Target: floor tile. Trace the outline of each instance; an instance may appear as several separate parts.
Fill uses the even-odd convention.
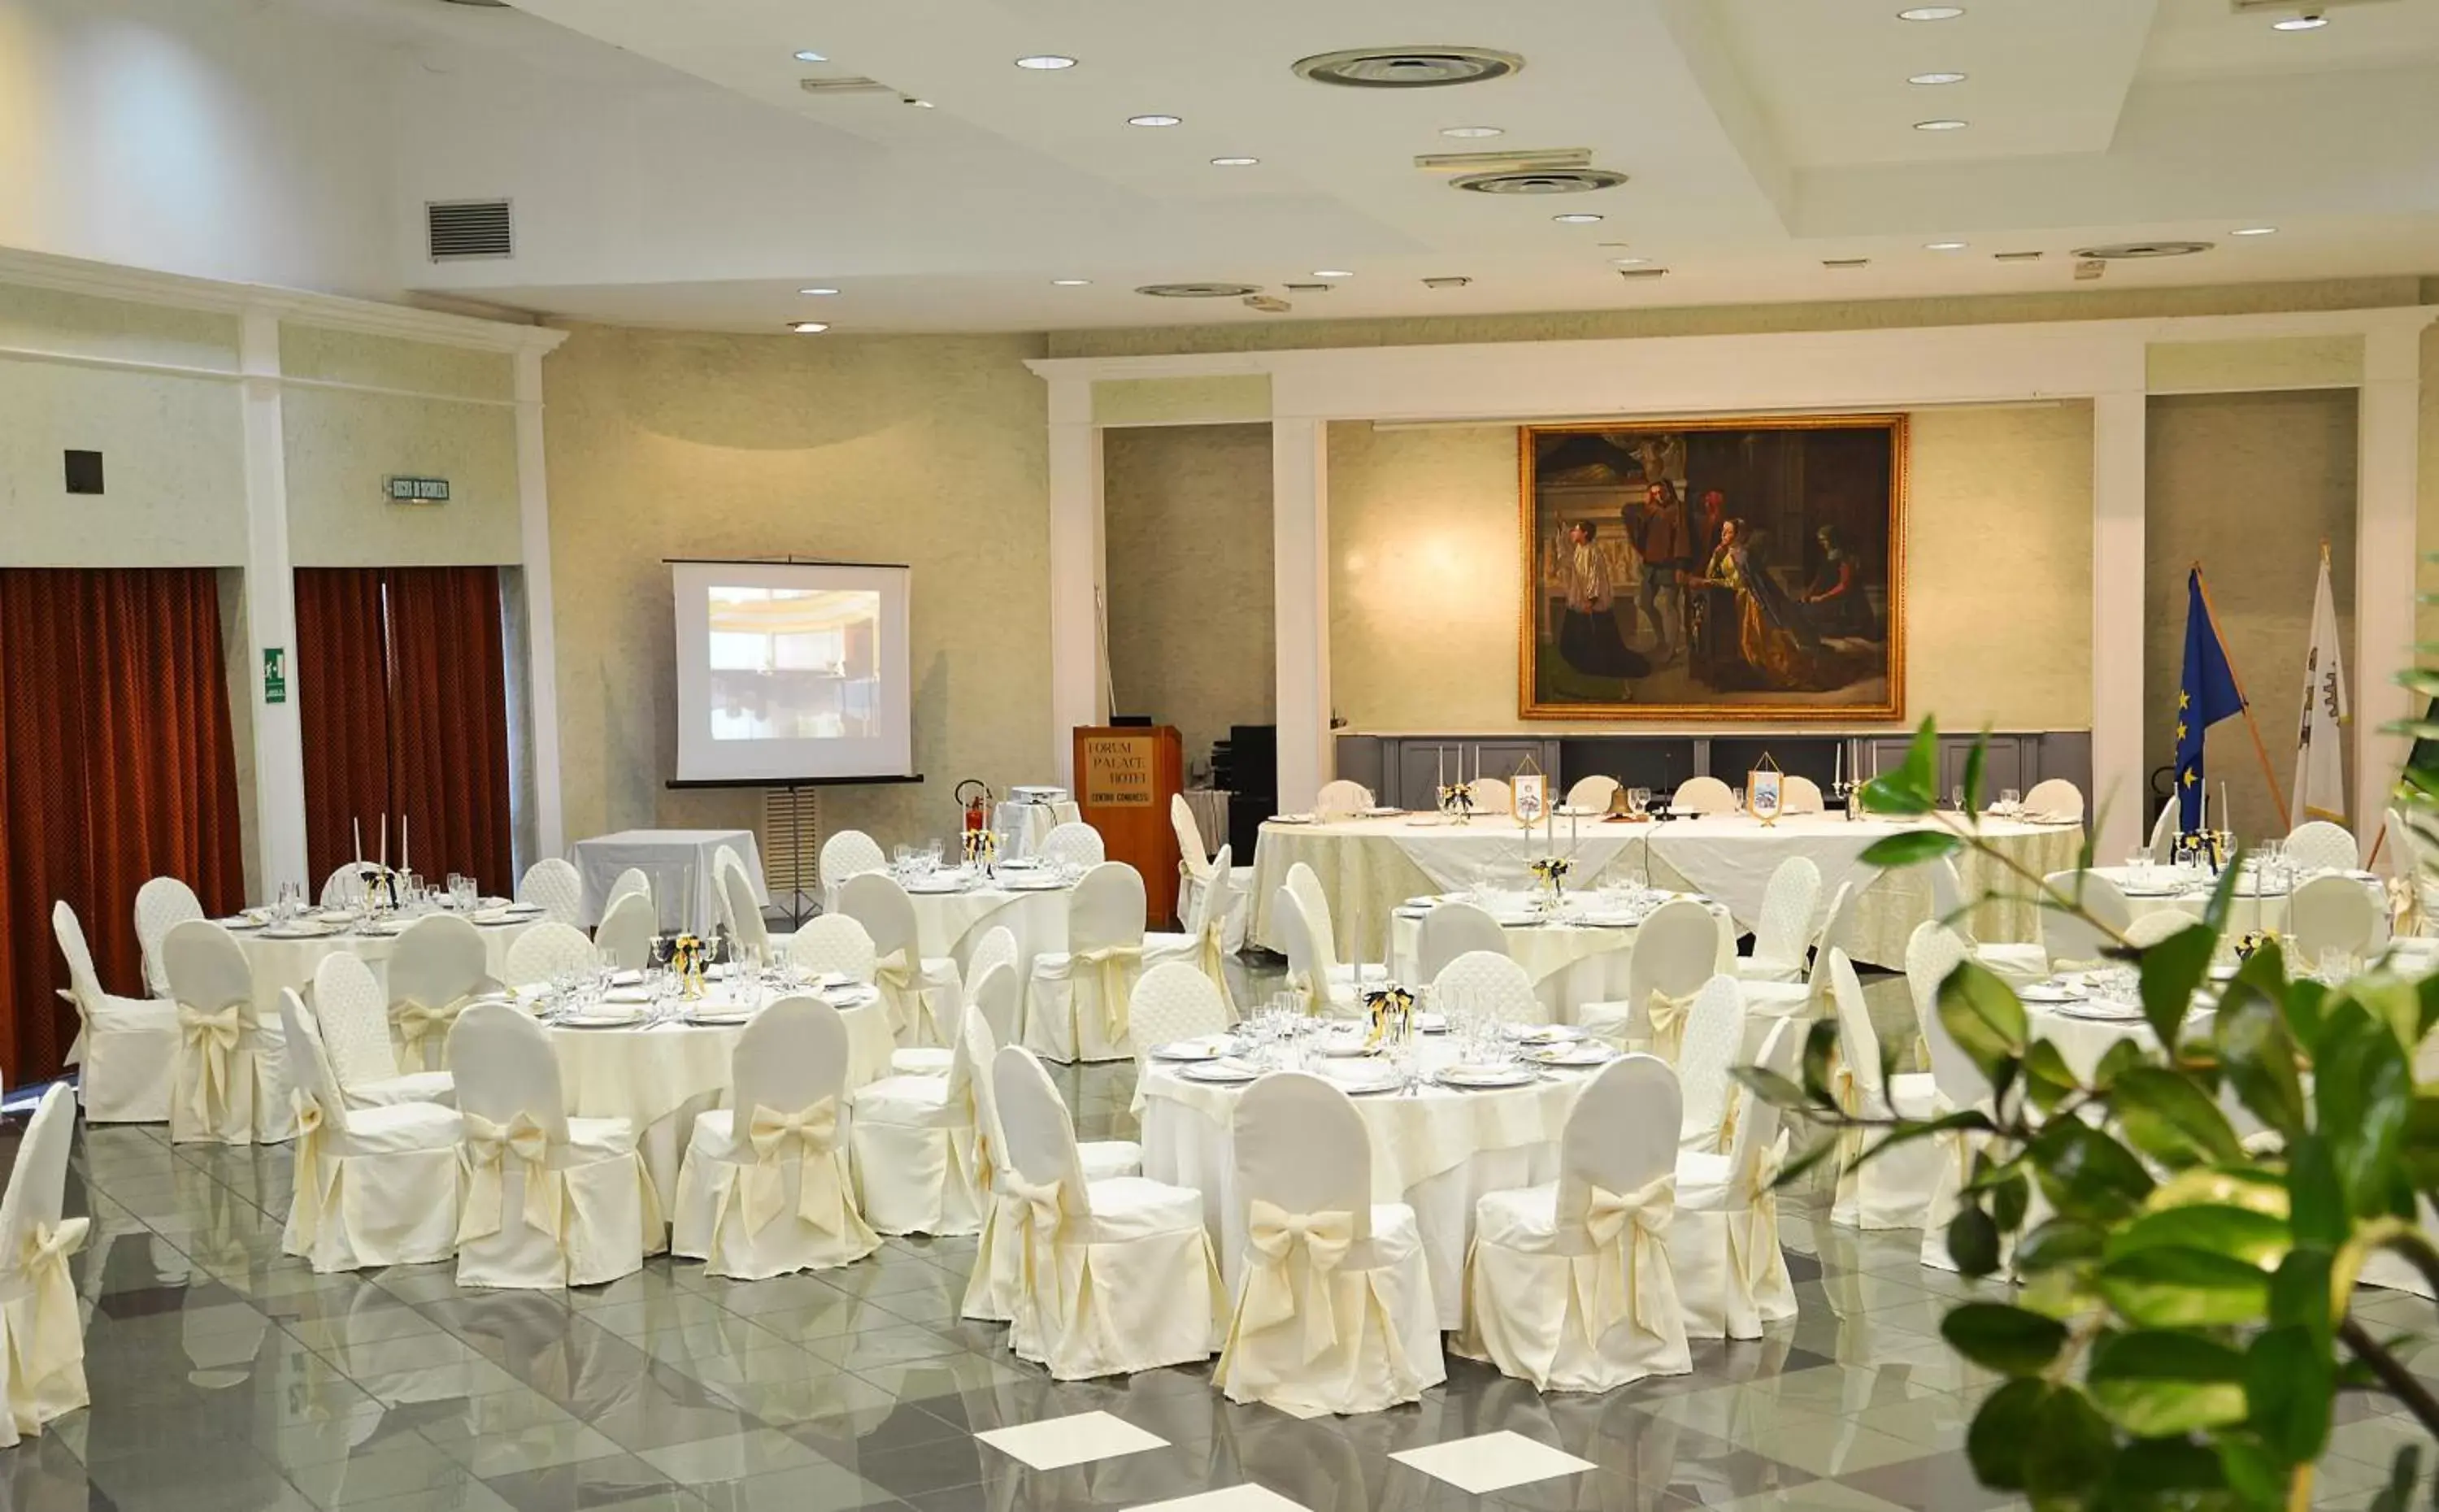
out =
[[[1167,1440],[1104,1412],[1092,1412],[984,1432],[976,1435],[983,1443],[1037,1470],[1047,1470],[1168,1447]]]
[[[1511,1432],[1500,1432],[1398,1453],[1390,1458],[1470,1494],[1479,1495],[1595,1468],[1593,1464]]]
[[[1302,1504],[1258,1485],[1240,1485],[1160,1503],[1148,1503],[1134,1512],[1309,1512]]]
[[[866,1508],[903,1508],[903,1503],[882,1489],[854,1474],[832,1465],[816,1465],[713,1485],[696,1485],[690,1487],[708,1512],[858,1512]]]
[[[685,1489],[634,1455],[619,1454],[489,1479],[487,1485],[517,1512],[596,1512],[610,1508],[662,1508],[668,1512],[689,1512],[695,1502]]]
[[[747,1432],[639,1451],[638,1456],[680,1484],[698,1488],[712,1483],[741,1480],[776,1471],[819,1464],[821,1458],[800,1442],[774,1429],[757,1429]]]

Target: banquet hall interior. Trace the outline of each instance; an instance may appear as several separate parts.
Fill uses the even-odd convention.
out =
[[[2437,1152],[2413,1164],[2439,1086],[2439,0],[1375,0],[1154,8],[1102,0],[0,0],[0,1507],[121,1512],[971,1512],[2368,1506],[2439,1430]],[[2334,1147],[2335,1238],[2305,1193]]]

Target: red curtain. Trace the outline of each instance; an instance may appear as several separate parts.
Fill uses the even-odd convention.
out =
[[[129,994],[143,991],[132,911],[135,889],[154,875],[177,876],[193,886],[208,913],[229,912],[242,901],[241,840],[216,575],[210,569],[0,570],[0,983],[9,1009],[0,1029],[0,1068],[11,1084],[56,1074],[74,1034],[74,1013],[53,991],[67,981],[49,921],[55,900],[77,909],[105,987]]]
[[[408,819],[407,857],[420,875],[436,880],[456,871],[475,876],[487,891],[505,894],[513,886],[505,658],[498,570],[486,567],[301,569],[296,574],[298,691],[304,745],[310,867],[318,879],[353,857],[358,825],[368,855],[380,853],[382,821],[390,825],[387,853],[394,863],[401,859],[400,819]]]

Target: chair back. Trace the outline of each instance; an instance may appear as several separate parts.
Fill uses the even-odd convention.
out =
[[[1072,1217],[1090,1216],[1090,1200],[1076,1146],[1072,1116],[1038,1058],[1022,1045],[1002,1045],[994,1055],[991,1069],[996,1106],[1004,1135],[1003,1163],[1027,1183],[1037,1186],[1059,1183],[1061,1212]]]
[[[69,1160],[74,1139],[76,1118],[75,1093],[65,1082],[55,1083],[44,1094],[18,1147],[5,1194],[0,1200],[0,1264],[16,1268],[45,1228],[56,1228],[62,1221]]]
[[[650,893],[630,893],[612,901],[596,932],[595,942],[597,952],[614,969],[640,969],[649,965],[659,921]]]
[[[1290,981],[1309,984],[1316,994],[1325,992],[1327,987],[1322,955],[1313,943],[1311,924],[1304,904],[1289,886],[1281,886],[1274,896],[1273,926],[1285,960]]]
[[[179,922],[205,916],[200,901],[188,884],[174,877],[163,876],[151,879],[138,889],[134,901],[134,923],[147,989],[157,994],[167,991],[167,978],[160,955],[162,942],[169,930]]]
[[[1317,953],[1319,968],[1335,968],[1340,962],[1327,896],[1317,875],[1309,864],[1297,861],[1289,867],[1285,886],[1293,895],[1303,913],[1310,943]]]
[[[1012,932],[1006,925],[995,925],[986,932],[970,952],[964,970],[970,1003],[975,997],[981,977],[994,966],[1006,966],[1013,975],[1022,965],[1018,944]]]
[[[1129,1015],[1130,1030],[1138,1062],[1144,1062],[1152,1047],[1227,1030],[1227,1013],[1216,985],[1193,963],[1171,961],[1151,967],[1136,981],[1130,995]]]
[[[1069,942],[1071,952],[1142,945],[1148,906],[1143,877],[1126,863],[1103,863],[1094,865],[1076,885],[1069,902]]]
[[[1949,1033],[1938,1011],[1939,987],[1969,955],[1964,939],[1933,920],[1916,927],[1909,940],[1906,956],[1906,976],[1919,1030],[1928,1044],[1935,1086],[1942,1096],[1957,1110],[1985,1105],[1993,1095],[1989,1082]]]
[[[732,1074],[738,1134],[741,1139],[757,1106],[779,1113],[794,1113],[826,1097],[844,1100],[849,1065],[848,1032],[835,1006],[809,994],[781,997],[761,1011],[741,1031],[732,1053]]]
[[[1088,867],[1102,863],[1107,859],[1101,835],[1090,825],[1079,820],[1054,825],[1043,840],[1040,853],[1042,857],[1061,865]]]
[[[1427,982],[1435,981],[1447,965],[1462,955],[1472,952],[1508,953],[1509,946],[1504,931],[1486,909],[1466,901],[1444,901],[1433,905],[1421,919],[1417,933],[1416,968],[1418,975]]]
[[[1720,924],[1704,905],[1687,898],[1662,904],[1639,927],[1629,965],[1629,998],[1639,1019],[1654,990],[1678,999],[1697,991],[1718,969]]]
[[[432,1009],[442,1008],[490,987],[488,949],[480,927],[454,914],[435,914],[413,922],[398,935],[387,966],[388,1004],[392,1010],[411,1004]]]
[[[1192,917],[1183,920],[1186,933],[1198,937],[1224,922],[1239,894],[1234,872],[1232,846],[1222,845],[1199,890]]]
[[[605,899],[605,911],[626,896],[640,895],[650,900],[652,897],[652,888],[649,874],[639,867],[630,867],[621,872],[614,881]]]
[[[2133,920],[2130,903],[2115,882],[2096,872],[2068,870],[2046,875],[2044,884],[2054,893],[2079,901],[2080,914],[2053,906],[2042,911],[2042,929],[2045,952],[2054,965],[2099,962],[2111,941],[2101,926],[2122,934]]]
[[[768,929],[751,876],[732,851],[726,858],[719,875],[721,891],[733,938],[741,945],[767,950],[770,943]]]
[[[1359,1244],[1371,1236],[1370,1142],[1363,1120],[1345,1093],[1323,1078],[1299,1072],[1282,1072],[1260,1077],[1238,1097],[1232,1123],[1237,1192],[1241,1202],[1266,1201],[1291,1214],[1349,1213],[1355,1239]]]
[[[1747,1011],[1738,979],[1722,974],[1713,976],[1700,987],[1687,1019],[1676,1066],[1682,1109],[1682,1132],[1701,1139],[1697,1147],[1711,1148],[1725,1120],[1734,1091],[1730,1069],[1740,1060]]]
[[[1504,1023],[1545,1023],[1549,1016],[1524,969],[1502,952],[1478,951],[1460,954],[1431,980],[1431,1005],[1448,1013],[1465,1013]]]
[[[1767,882],[1754,947],[1754,959],[1801,967],[1812,937],[1812,927],[1822,884],[1819,867],[1809,858],[1798,855],[1781,861]]]
[[[1925,864],[1932,892],[1934,919],[1957,931],[1969,941],[1972,937],[1964,916],[1967,907],[1961,876],[1950,857],[1937,857]]]
[[[2162,809],[2150,831],[2148,848],[2151,860],[2156,863],[2166,864],[2174,859],[2174,843],[2179,833],[2180,803],[2172,797]]]
[[[1006,1164],[1004,1134],[997,1109],[994,1070],[1000,1044],[984,1011],[978,1005],[968,1008],[957,1027],[957,1047],[964,1060],[972,1070],[970,1086],[974,1105],[977,1136],[992,1168]],[[1013,981],[1013,969],[996,968]]]
[[[1780,810],[1782,814],[1825,813],[1825,801],[1821,789],[1812,779],[1799,774],[1788,774],[1783,776]]]
[[[327,1125],[335,1132],[344,1133],[347,1127],[344,1082],[336,1072],[319,1016],[309,1010],[293,988],[281,988],[279,994],[279,1012],[284,1037],[283,1051],[287,1082],[320,1111]]]
[[[714,847],[710,863],[716,923],[735,935],[739,930],[726,882],[727,875],[732,868],[741,868],[741,859],[733,845],[722,844]]]
[[[1615,777],[1601,774],[1594,774],[1581,778],[1569,789],[1566,797],[1566,807],[1578,810],[1605,812],[1612,807],[1621,785]]]
[[[1199,879],[1207,878],[1213,866],[1191,805],[1182,793],[1172,793],[1169,806],[1171,826],[1180,845],[1181,866],[1184,875]]]
[[[1887,1089],[1883,1078],[1879,1044],[1858,975],[1847,954],[1841,949],[1828,953],[1830,994],[1838,1026],[1840,1054],[1860,1095],[1860,1106],[1852,1111],[1862,1116],[1886,1117],[1889,1111]]]
[[[970,1005],[986,1023],[995,1046],[1013,1042],[1017,1033],[1023,984],[1014,962],[994,962],[983,967],[974,978],[970,989]]]
[[[2354,836],[2344,827],[2323,820],[2312,820],[2297,826],[2285,838],[2286,854],[2301,868],[2309,871],[2348,871],[2358,866],[2359,851]]]
[[[2127,944],[2138,949],[2147,949],[2157,945],[2199,922],[2195,917],[2179,910],[2170,909],[2152,912],[2138,916],[2122,932]]]
[[[1481,777],[1471,783],[1473,812],[1487,815],[1502,815],[1511,813],[1513,807],[1513,792],[1510,784],[1504,779],[1494,777]]]
[[[365,960],[351,953],[334,951],[317,963],[312,981],[312,1010],[340,1087],[361,1086],[396,1077],[401,1070],[392,1041],[388,1009],[382,987]]]
[[[1815,942],[1817,950],[1825,951],[1834,947],[1848,948],[1852,942],[1854,914],[1858,894],[1854,882],[1850,880],[1840,882],[1824,915],[1824,923]]]
[[[551,920],[531,926],[510,945],[503,968],[508,986],[521,987],[547,982],[569,970],[590,970],[598,966],[599,957],[592,942],[575,926]]]
[[[885,958],[902,950],[908,965],[916,965],[920,955],[917,922],[912,900],[899,881],[885,870],[857,874],[839,887],[839,913],[859,922],[869,935],[878,957]]]
[[[1580,1229],[1586,1219],[1593,1189],[1628,1196],[1676,1168],[1682,1113],[1679,1077],[1663,1060],[1646,1054],[1631,1054],[1611,1063],[1588,1081],[1569,1115],[1561,1139],[1556,1212],[1561,1229]]]
[[[787,947],[789,964],[810,973],[841,973],[857,982],[868,984],[874,980],[877,953],[871,935],[857,919],[842,913],[819,916],[808,921],[790,940]]]
[[[2389,808],[2383,814],[2384,847],[2389,859],[2391,876],[2400,879],[2413,880],[2418,878],[2423,866],[2424,857],[2422,843],[2398,809]]]
[[[2086,802],[2083,792],[2075,784],[2066,778],[2055,777],[2038,782],[2024,795],[2023,806],[2026,812],[2046,821],[2062,823],[2082,820],[2086,810]]]
[[[1315,812],[1324,820],[1353,817],[1375,806],[1374,795],[1368,788],[1352,780],[1341,778],[1323,784],[1316,798]]]
[[[2295,889],[2288,901],[2288,934],[2293,940],[2298,958],[2293,969],[2301,972],[2316,969],[2324,951],[2338,950],[2359,957],[2370,954],[2384,913],[2369,885],[2342,875],[2323,875],[2305,881]]]
[[[535,863],[518,881],[517,900],[542,907],[550,920],[573,927],[579,924],[582,916],[582,881],[574,864],[561,858],[550,857]]]
[[[447,1058],[459,1110],[505,1127],[523,1112],[542,1127],[554,1146],[566,1142],[567,1130],[559,1064],[544,1028],[528,1015],[507,1004],[478,1002],[463,1010],[449,1033]]]
[[[818,857],[819,875],[826,883],[840,884],[852,877],[887,870],[887,857],[878,842],[863,831],[846,828],[835,833],[823,843]]]
[[[1725,782],[1716,777],[1704,775],[1689,778],[1678,787],[1670,800],[1670,812],[1711,814],[1730,812],[1734,808],[1734,792]]]
[[[318,894],[318,905],[325,909],[351,908],[363,903],[365,894],[365,885],[362,873],[365,863],[350,862],[343,863],[329,874]]]
[[[68,968],[71,990],[80,1020],[89,1029],[101,1012],[106,995],[100,985],[80,920],[71,904],[59,899],[52,910],[53,933]]]
[[[1732,1210],[1750,1206],[1762,1162],[1777,1144],[1783,1124],[1779,1108],[1740,1086],[1736,1094],[1736,1116],[1728,1152],[1730,1175],[1726,1206]],[[1798,1019],[1780,1019],[1771,1025],[1754,1063],[1791,1079],[1797,1071],[1807,1026]]]
[[[193,919],[174,925],[164,937],[164,959],[174,1000],[184,1006],[203,1012],[216,1012],[233,1004],[251,1004],[253,997],[252,971],[243,951],[228,929],[207,919]]]

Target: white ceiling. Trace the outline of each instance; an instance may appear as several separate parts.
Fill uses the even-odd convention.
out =
[[[506,194],[517,202],[517,258],[434,268],[401,236],[409,286],[561,315],[759,331],[810,316],[846,330],[981,330],[2036,291],[2074,288],[2071,249],[2092,242],[2189,237],[2219,243],[2200,258],[2111,267],[2104,288],[2439,271],[2439,0],[2341,4],[2323,29],[2284,34],[2222,0],[1969,0],[1960,20],[1905,23],[1897,0],[1551,0],[1492,8],[1469,0],[1242,0],[1191,9],[1108,0],[900,0],[859,6],[784,0],[518,0],[519,10],[482,10],[428,0],[280,0],[351,16],[393,45],[415,87],[399,131],[402,210],[427,200]],[[1296,58],[1345,46],[1441,43],[1503,48],[1527,60],[1514,79],[1433,91],[1339,90],[1294,78]],[[1418,152],[1577,147],[1631,180],[1597,195],[1522,199],[1463,194],[1412,165]],[[1225,301],[1161,301],[1131,293],[1141,282],[1215,279],[1277,287],[1327,268],[1357,275],[1278,317]],[[815,98],[801,77],[867,75],[934,108],[881,95]],[[1013,58],[1052,51],[1081,60],[1064,72],[1018,70]],[[1669,276],[1627,282],[1610,262],[1645,256]],[[1502,126],[1497,141],[1451,141],[1442,127]],[[1171,129],[1130,128],[1125,117],[1156,111],[1185,118]],[[1910,86],[1908,74],[1965,71],[1958,85]],[[1603,213],[1599,225],[1554,224],[1556,212]],[[1937,116],[1972,122],[1946,133],[1913,129]],[[1422,277],[1470,276],[1464,290],[1427,291]],[[1213,168],[1218,155],[1258,156],[1257,168]],[[2038,263],[1997,263],[1992,253],[2035,250]],[[1869,268],[1833,272],[1822,260],[1861,257]]]

